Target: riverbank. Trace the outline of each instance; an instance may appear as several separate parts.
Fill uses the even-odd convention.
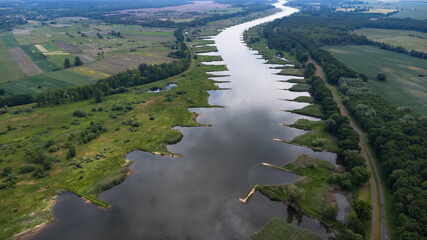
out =
[[[168,151],[167,145],[176,143],[182,139],[182,133],[171,128],[176,126],[193,127],[201,126],[196,121],[196,114],[187,109],[198,107],[213,107],[207,103],[208,95],[207,90],[218,90],[207,72],[227,70],[224,66],[216,66],[200,64],[207,61],[219,60],[219,57],[198,56],[192,60],[190,68],[182,74],[160,81],[146,85],[129,88],[127,93],[103,97],[101,103],[96,103],[92,100],[47,107],[39,108],[30,113],[26,113],[16,116],[8,114],[0,116],[1,121],[18,126],[16,131],[6,133],[8,137],[25,139],[16,148],[28,145],[35,139],[30,136],[37,136],[38,142],[42,145],[52,139],[59,150],[47,155],[59,160],[54,162],[48,176],[34,182],[31,173],[19,175],[15,189],[0,190],[2,207],[2,218],[7,219],[0,227],[8,230],[0,233],[1,238],[9,238],[14,234],[25,229],[30,229],[52,219],[51,207],[41,214],[33,203],[57,195],[66,190],[73,192],[97,205],[108,208],[109,204],[98,199],[98,194],[106,189],[122,182],[129,173],[122,170],[127,168],[129,163],[123,159],[123,155],[136,149],[155,153],[166,156],[179,156]],[[106,130],[97,137],[84,144],[79,143],[79,134],[91,126],[91,122],[101,122]],[[170,82],[178,85],[168,91],[153,93],[146,92],[156,87],[164,89]],[[69,144],[74,145],[77,155],[69,159],[65,158]],[[14,161],[12,168],[14,172],[24,163],[25,157],[23,153],[16,158],[24,161]],[[71,116],[77,109],[87,115],[81,118]],[[23,203],[17,201],[19,194],[25,194],[27,201]],[[263,16],[254,14],[253,18]],[[245,17],[237,21],[245,21]],[[199,44],[204,42],[198,39]]]

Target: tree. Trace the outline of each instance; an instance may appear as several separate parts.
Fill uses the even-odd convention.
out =
[[[385,73],[378,73],[377,76],[377,80],[382,81],[386,81],[387,79],[387,77]]]
[[[95,102],[99,103],[102,102],[102,101],[101,95],[102,97],[102,91],[98,89],[97,90],[96,88],[94,92]]]
[[[75,66],[79,66],[83,64],[83,63],[79,57],[77,55],[75,58],[75,63],[74,64]]]
[[[337,203],[332,203],[334,204],[329,205],[325,208],[323,213],[326,218],[331,220],[335,220],[338,214],[339,207],[338,207]]]
[[[363,224],[360,219],[357,218],[357,214],[355,212],[351,212],[347,215],[346,220],[346,226],[354,232],[354,233],[359,234],[363,236],[365,235],[365,229]]]
[[[76,150],[74,146],[71,146],[69,149],[69,150],[66,157],[67,157],[67,159],[73,158],[76,154]]]
[[[69,59],[67,57],[64,61],[64,68],[70,68],[71,64]]]
[[[12,173],[12,170],[10,166],[6,166],[3,170],[2,174],[0,175],[3,176],[7,176]]]
[[[353,168],[352,167],[351,174],[352,175],[351,180],[352,184],[356,186],[359,186],[369,180],[370,176],[369,172],[367,171],[365,167],[359,166],[357,166]]]
[[[338,234],[335,239],[338,240],[361,240],[363,239],[361,235],[353,233],[353,231],[347,229],[343,232]]]
[[[357,215],[358,218],[363,222],[369,221],[372,217],[372,206],[369,202],[362,200],[354,200],[352,204],[352,206]]]

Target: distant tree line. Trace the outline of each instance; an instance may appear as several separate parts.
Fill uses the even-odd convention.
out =
[[[347,32],[355,26],[349,23],[350,19],[344,19],[332,13],[327,19],[320,13],[309,15],[305,13],[274,21],[267,25],[264,32],[270,48],[288,51],[299,44],[304,47],[310,56],[320,64],[324,71],[328,82],[338,85],[345,104],[358,123],[368,134],[369,141],[380,161],[385,174],[387,183],[393,191],[394,202],[392,208],[395,214],[396,232],[399,239],[425,239],[427,235],[427,169],[427,118],[411,113],[410,109],[393,104],[379,96],[374,94],[366,84],[366,76],[353,71],[319,47],[326,44],[364,44],[368,41],[362,37],[353,37]],[[356,134],[352,133],[347,121],[338,115],[332,114],[326,122],[326,128],[340,139],[340,157],[348,168],[352,167],[351,173],[364,177],[359,171],[364,164],[363,159],[357,159],[353,151],[358,151],[356,144]],[[313,79],[311,92],[318,103],[327,104],[328,95],[321,86],[320,80]],[[352,182],[352,178],[348,176],[333,176],[331,181],[335,181],[343,187]],[[368,26],[374,27],[384,27],[386,23],[395,22],[405,23],[406,20],[381,20]],[[329,113],[329,107],[323,107],[325,113]],[[357,233],[359,228],[353,228],[353,232]]]

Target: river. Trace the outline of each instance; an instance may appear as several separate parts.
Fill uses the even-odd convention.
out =
[[[282,166],[304,153],[333,162],[336,158],[335,154],[324,152],[313,152],[311,149],[273,141],[274,138],[290,140],[304,131],[282,126],[278,123],[290,124],[300,118],[310,118],[283,111],[301,108],[307,104],[281,100],[308,94],[285,91],[294,84],[278,81],[292,78],[276,75],[278,70],[273,69],[254,51],[248,48],[242,41],[242,34],[248,28],[292,14],[297,10],[279,4],[274,5],[282,11],[267,17],[238,25],[226,29],[213,39],[228,69],[226,77],[213,77],[213,79],[231,82],[218,84],[231,90],[210,91],[209,104],[221,105],[225,108],[199,108],[190,110],[201,114],[197,121],[213,125],[211,127],[181,128],[184,138],[179,144],[168,146],[169,151],[182,154],[183,158],[175,158],[153,155],[146,152],[136,151],[128,154],[127,158],[135,161],[132,167],[135,171],[123,183],[101,194],[100,199],[109,202],[112,207],[108,211],[83,202],[85,201],[70,193],[65,193],[59,196],[53,210],[55,222],[47,226],[31,239],[214,239],[247,239],[255,232],[261,229],[271,218],[278,217],[284,218],[303,228],[309,229],[324,237],[327,235],[325,228],[317,221],[301,215],[288,214],[287,206],[281,203],[271,201],[259,193],[255,194],[249,203],[243,204],[238,201],[238,197],[244,197],[250,190],[254,184],[282,184],[295,182],[300,176],[263,166],[259,163],[264,162]]]

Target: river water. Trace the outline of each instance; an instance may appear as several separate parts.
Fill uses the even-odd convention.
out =
[[[107,211],[89,204],[85,204],[84,200],[70,193],[61,194],[53,210],[55,220],[31,239],[223,239],[248,239],[252,234],[260,229],[273,217],[281,217],[303,228],[309,229],[326,238],[326,229],[318,222],[307,217],[289,212],[284,204],[271,201],[259,193],[255,194],[249,203],[243,204],[238,201],[238,197],[244,197],[256,183],[269,185],[293,183],[300,177],[293,174],[262,166],[261,161],[282,166],[303,153],[333,162],[337,156],[327,152],[314,152],[310,149],[273,141],[274,138],[290,140],[304,131],[281,126],[278,123],[290,124],[300,118],[310,118],[283,111],[301,108],[307,104],[280,100],[289,99],[308,94],[285,91],[293,84],[278,81],[292,78],[276,75],[278,70],[273,69],[253,51],[242,42],[242,35],[245,29],[292,14],[297,10],[276,4],[282,11],[268,17],[227,28],[213,39],[229,71],[217,73],[230,76],[212,78],[216,80],[231,82],[218,84],[231,90],[210,91],[209,104],[221,105],[225,108],[189,109],[202,115],[197,120],[213,126],[194,128],[181,128],[184,138],[180,143],[168,147],[169,151],[182,154],[183,158],[173,158],[153,155],[146,152],[136,151],[128,154],[127,158],[135,161],[132,167],[136,171],[121,184],[101,194],[99,198],[110,203],[112,207]]]

